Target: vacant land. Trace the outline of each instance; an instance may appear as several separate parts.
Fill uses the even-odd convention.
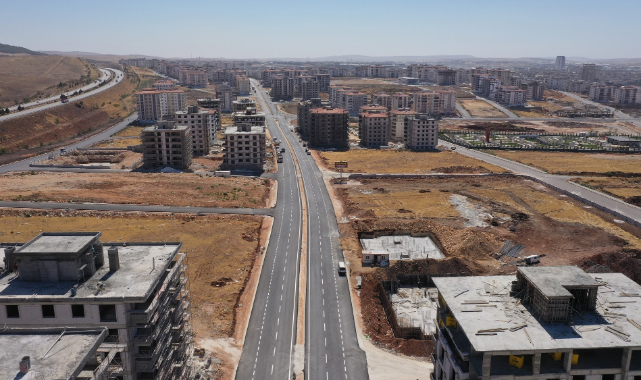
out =
[[[133,146],[142,144],[141,138],[119,138],[115,139],[105,140],[94,145],[91,147],[100,148],[126,148],[129,146]]]
[[[19,56],[0,56],[0,107],[6,107],[21,103],[25,103],[42,98],[46,98],[63,92],[80,85],[85,85],[100,77],[99,71],[86,61],[78,58],[57,56],[40,55],[36,56],[28,55]]]
[[[356,307],[361,310],[364,329],[373,341],[384,347],[409,355],[427,356],[430,345],[420,341],[400,339],[394,336],[380,301],[377,280],[389,278],[390,273],[409,274],[429,273],[458,276],[508,274],[514,272],[518,260],[529,254],[546,254],[541,265],[580,265],[587,268],[615,268],[625,260],[633,263],[641,245],[641,230],[630,225],[617,223],[613,216],[586,206],[537,183],[518,176],[497,177],[361,180],[351,180],[346,184],[328,185],[336,200],[335,209],[340,222],[341,245],[351,269],[351,276],[364,276],[364,283]],[[429,234],[446,257],[442,260],[404,261],[393,263],[390,270],[362,265],[359,233],[376,231]],[[507,240],[526,247],[519,258],[501,257],[497,254]],[[460,199],[466,200],[462,211]],[[469,226],[473,219],[477,226]]]
[[[504,151],[495,150],[490,152],[497,156],[520,162],[554,174],[578,175],[601,176],[607,173],[612,173],[614,174],[623,173],[641,176],[641,154],[587,153],[559,152]]]
[[[299,103],[290,102],[292,103],[287,103],[279,104],[277,105],[279,109],[280,110],[287,113],[297,115],[298,110],[297,108],[297,104]]]
[[[0,123],[0,164],[6,163],[48,151],[69,141],[83,136],[103,130],[125,118],[135,110],[135,101],[134,92],[140,87],[147,85],[153,78],[147,75],[143,80],[136,72],[137,68],[126,70],[124,80],[113,87],[81,101],[67,104],[27,116],[11,119]]]
[[[564,108],[555,101],[528,101],[527,104],[532,107],[528,108],[519,108],[511,110],[520,117],[533,118],[554,117],[554,112],[558,111]]]
[[[235,322],[234,309],[243,290],[259,249],[259,232],[263,218],[255,216],[197,216],[182,214],[149,214],[113,212],[33,211],[0,210],[0,242],[26,242],[41,232],[102,231],[101,242],[179,241],[183,243],[182,251],[187,253],[190,288],[192,321],[197,337],[231,337]]]
[[[145,128],[142,126],[134,126],[132,125],[120,131],[113,135],[111,136],[114,137],[138,137],[141,135],[142,131]]]
[[[557,101],[572,103],[578,102],[577,100],[558,91],[550,90],[545,90],[544,93],[544,97],[547,99],[552,98]]]
[[[360,91],[369,95],[373,95],[381,93],[391,94],[400,93],[412,93],[422,91],[421,88],[414,86],[410,86],[394,83],[392,82],[395,80],[353,78],[355,79],[331,79],[331,85],[340,85],[349,87],[355,90]]]
[[[557,134],[568,133],[589,132],[602,133],[615,132],[636,134],[641,132],[641,128],[635,126],[634,124],[614,119],[608,120],[595,120],[595,122],[574,122],[567,119],[560,121],[486,121],[480,122],[468,121],[462,120],[443,120],[439,125],[440,131],[447,130],[453,131],[462,130],[483,130],[523,132],[546,133]]]
[[[493,172],[500,173],[505,171],[505,169],[450,151],[434,152],[417,152],[386,150],[361,149],[342,152],[322,152],[314,156],[321,158],[317,162],[332,171],[335,161],[348,161],[349,169],[345,169],[346,173],[424,174],[431,173],[486,173]]]
[[[192,174],[116,173],[68,173],[32,172],[7,174],[0,176],[0,192],[3,200],[24,201],[47,201],[81,203],[104,203],[207,207],[240,207],[261,208],[267,206],[272,180],[264,179],[235,177],[231,178],[211,177]]]
[[[602,192],[618,198],[628,203],[641,207],[641,178],[603,177],[605,178],[574,178],[573,181],[582,185]]]
[[[482,100],[478,99],[462,99],[458,101],[469,113],[472,117],[485,118],[503,118],[507,117],[505,114],[488,103]]]

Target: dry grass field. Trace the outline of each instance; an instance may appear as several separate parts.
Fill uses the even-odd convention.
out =
[[[461,99],[457,101],[469,112],[472,117],[487,118],[503,118],[507,116],[502,112],[483,100],[475,99]]]
[[[545,90],[544,93],[544,97],[547,98],[552,98],[556,100],[557,101],[575,103],[573,102],[577,102],[577,100],[562,93],[558,91],[550,90]]]
[[[293,102],[289,103],[278,104],[278,108],[282,111],[291,114],[297,115],[298,110],[297,108],[297,104],[299,103],[297,103]]]
[[[19,56],[0,56],[0,106],[5,107],[27,102],[41,98],[45,98],[68,90],[79,85],[85,85],[87,81],[95,80],[100,76],[99,71],[83,59],[68,57],[41,55],[43,56],[23,55]],[[56,86],[62,82],[62,87]]]
[[[76,173],[34,172],[30,174],[25,172],[0,175],[0,192],[2,200],[45,201],[81,203],[143,204],[152,205],[206,207],[242,207],[259,208],[266,207],[272,182],[266,179],[234,177],[227,178],[202,176],[193,174],[115,173]]]
[[[111,136],[114,137],[139,137],[144,127],[140,126],[130,126],[126,128]]]
[[[593,175],[598,176],[607,173],[617,173],[615,172],[641,174],[641,155],[633,154],[586,153],[556,152],[504,151],[495,150],[490,152],[494,155],[523,163],[554,174],[581,175]]]
[[[26,211],[0,210],[0,242],[26,242],[41,232],[102,231],[101,242],[179,241],[183,243],[182,251],[187,253],[192,305],[192,321],[197,337],[228,337],[232,335],[235,322],[234,309],[247,280],[259,248],[259,234],[262,218],[255,216],[197,216],[181,214],[170,215],[160,214],[45,211]],[[213,282],[221,283],[225,286],[213,286]]]
[[[92,145],[92,148],[126,148],[129,146],[139,145],[142,144],[141,138],[121,138],[119,139],[115,139],[105,140],[96,144]]]
[[[605,193],[637,206],[641,206],[641,178],[604,177],[600,178],[592,178],[578,177],[571,180],[582,185]]]
[[[422,91],[419,87],[410,86],[394,83],[393,80],[375,79],[368,79],[360,78],[346,79],[340,78],[342,79],[331,79],[331,85],[340,85],[349,87],[355,90],[360,91],[369,95],[374,95],[380,93],[392,94],[399,93],[412,93]]]
[[[334,161],[348,161],[349,169],[345,170],[346,173],[373,173],[422,174],[438,172],[471,173],[486,173],[490,172],[501,173],[505,171],[504,169],[451,151],[435,152],[417,152],[386,150],[362,149],[342,152],[319,152],[321,160],[316,160],[328,169],[333,171]]]

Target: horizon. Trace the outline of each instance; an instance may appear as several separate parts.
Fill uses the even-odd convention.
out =
[[[641,13],[641,3],[635,3],[568,0],[560,4],[550,0],[538,1],[534,7],[524,1],[489,0],[481,4],[457,0],[446,3],[433,1],[408,3],[395,8],[380,0],[351,2],[347,4],[331,0],[320,6],[282,0],[266,4],[251,0],[238,8],[219,1],[193,0],[178,4],[166,1],[129,3],[117,0],[106,6],[92,3],[72,4],[26,0],[5,4],[0,19],[0,32],[12,39],[3,42],[37,51],[90,52],[101,54],[214,59],[311,60],[337,56],[399,57],[452,56],[459,55],[491,59],[546,58],[561,55],[592,60],[637,59],[641,56],[641,45],[630,46],[629,41],[641,36],[641,32],[635,28],[635,15]],[[38,27],[25,30],[24,24],[36,23]],[[593,28],[598,23],[603,27]]]

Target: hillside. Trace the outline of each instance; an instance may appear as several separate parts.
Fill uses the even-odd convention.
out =
[[[0,55],[0,107],[5,107],[37,99],[52,96],[99,78],[99,71],[83,59],[68,57],[45,55],[10,55],[4,56]]]
[[[46,55],[43,53],[34,51],[21,47],[4,44],[0,43],[0,53],[13,54],[19,54],[40,55]]]

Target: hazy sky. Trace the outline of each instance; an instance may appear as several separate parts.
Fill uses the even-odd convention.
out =
[[[572,56],[595,58],[620,58],[641,57],[641,0],[407,0],[403,1],[375,0],[333,0],[311,1],[271,0],[218,1],[210,0],[166,1],[112,0],[108,1],[78,0],[4,0],[0,7],[0,42],[40,50],[81,51],[111,54],[140,54],[167,57],[252,58],[308,58],[353,54],[374,56],[415,55],[469,55],[498,58]]]

